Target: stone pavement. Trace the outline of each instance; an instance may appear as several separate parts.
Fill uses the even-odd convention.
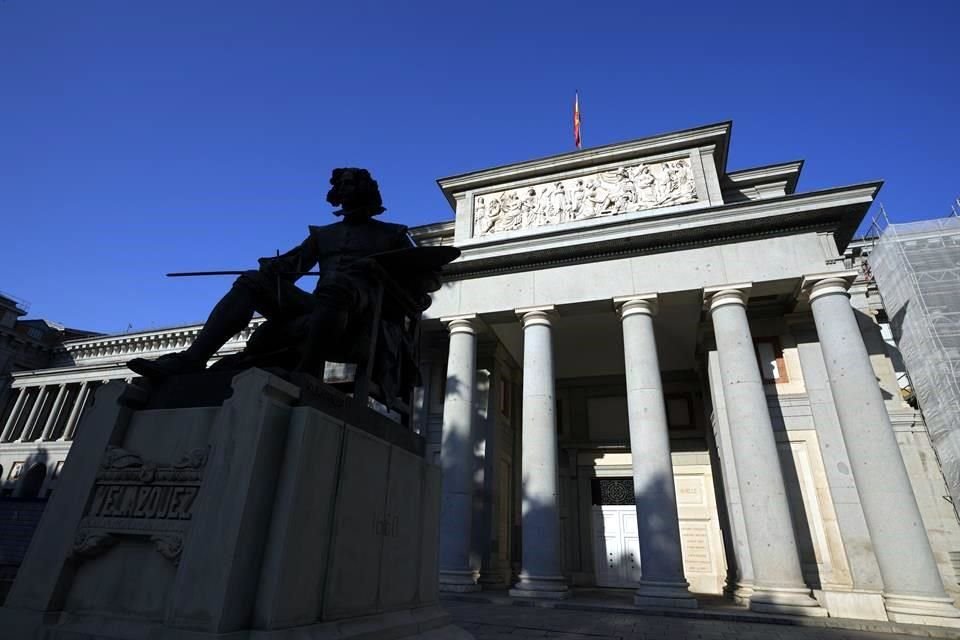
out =
[[[855,640],[914,640],[918,637],[960,638],[960,634],[953,630],[860,621],[834,621],[830,623],[860,628],[832,628],[824,623],[825,619],[807,619],[799,621],[802,626],[780,619],[768,623],[752,621],[749,615],[742,617],[721,615],[716,617],[696,618],[593,609],[570,609],[553,606],[520,606],[507,601],[458,598],[444,598],[443,605],[453,617],[453,622],[470,633],[478,640],[524,640],[528,639],[585,640]],[[894,629],[908,633],[893,633]]]

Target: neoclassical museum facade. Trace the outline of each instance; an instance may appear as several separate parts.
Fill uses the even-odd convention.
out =
[[[421,355],[424,384],[417,394],[415,428],[427,438],[428,454],[443,470],[440,564],[442,589],[459,592],[506,589],[512,597],[560,599],[584,587],[630,588],[638,606],[693,608],[704,595],[725,596],[760,612],[958,625],[960,527],[920,413],[901,398],[899,356],[888,337],[888,319],[868,272],[857,267],[851,240],[881,186],[878,182],[797,193],[802,161],[737,170],[726,167],[732,124],[719,124],[453,176],[438,181],[455,217],[411,230],[418,244],[456,244],[461,250],[422,325]],[[1,415],[0,462],[6,495],[44,495],[53,490],[86,404],[103,381],[132,376],[123,363],[135,355],[160,355],[189,345],[197,325],[163,330],[67,341],[52,368],[15,373]],[[223,350],[240,349],[256,321]]]

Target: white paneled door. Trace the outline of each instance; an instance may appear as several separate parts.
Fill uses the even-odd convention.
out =
[[[605,505],[592,507],[593,551],[597,585],[608,587],[635,587],[641,576],[639,546],[635,506]]]

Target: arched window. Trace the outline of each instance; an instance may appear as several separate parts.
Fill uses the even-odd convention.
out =
[[[46,476],[46,465],[42,463],[34,463],[22,478],[19,493],[19,497],[26,498],[34,498],[38,497]]]

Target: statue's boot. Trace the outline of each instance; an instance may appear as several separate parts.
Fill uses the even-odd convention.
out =
[[[239,280],[214,308],[197,337],[187,350],[165,355],[153,360],[138,358],[130,360],[127,364],[129,369],[151,380],[160,381],[175,375],[205,371],[207,361],[232,337],[246,327],[252,318],[256,306],[255,295],[249,288],[242,286]]]

